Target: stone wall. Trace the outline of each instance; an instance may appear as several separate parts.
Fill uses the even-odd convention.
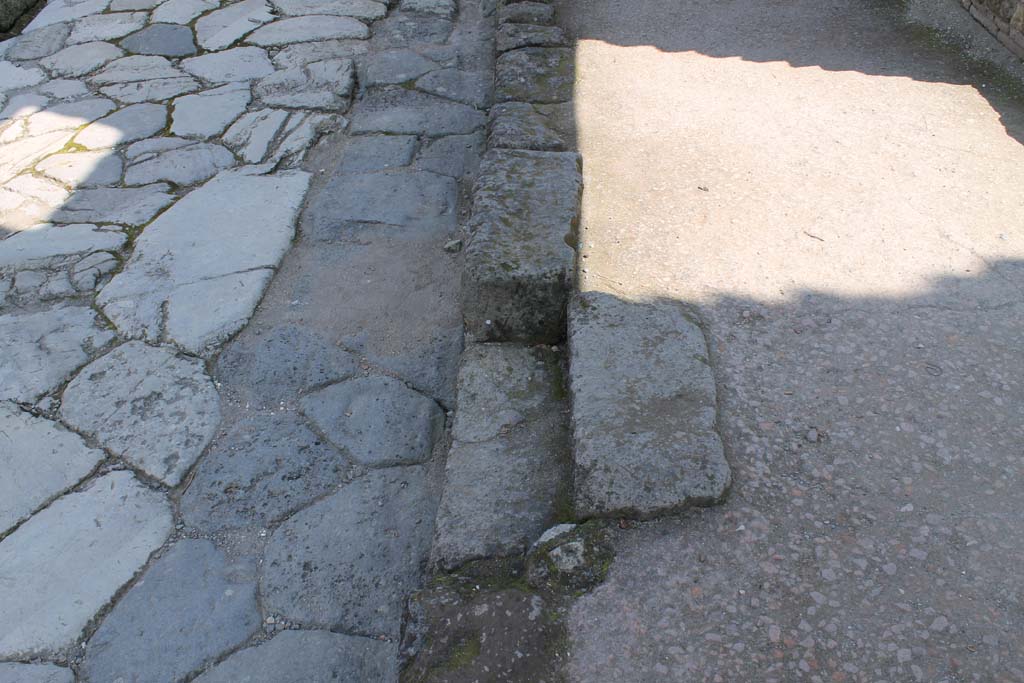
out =
[[[1024,59],[1024,0],[960,0],[961,4],[1004,45],[1019,58]]]

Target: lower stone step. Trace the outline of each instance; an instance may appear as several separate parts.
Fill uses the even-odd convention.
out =
[[[470,224],[473,236],[467,251],[462,286],[462,303],[467,337],[477,341],[516,341],[532,343],[557,343],[564,337],[565,313],[575,256],[573,247],[578,220],[582,182],[579,157],[576,153],[494,149],[485,156],[475,188],[473,214]]]
[[[730,484],[730,472],[716,428],[716,389],[703,332],[676,301],[632,302],[608,293],[590,292],[578,294],[571,305],[569,323],[570,377],[573,411],[574,506],[578,518],[621,516],[647,518],[693,505],[710,505],[721,500]]]
[[[568,406],[564,386],[561,354],[545,346],[532,347],[508,343],[469,345],[463,355],[458,378],[457,407],[443,493],[436,524],[431,564],[447,572],[473,560],[522,554],[568,507]]]

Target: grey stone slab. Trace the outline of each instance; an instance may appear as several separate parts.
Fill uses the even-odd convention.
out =
[[[209,179],[221,170],[232,167],[235,163],[235,156],[223,146],[211,143],[198,143],[191,145],[166,151],[146,160],[131,164],[126,170],[124,180],[126,185],[144,185],[156,182],[169,182],[181,186],[193,185]]]
[[[36,137],[26,138],[3,145],[0,149],[0,182],[6,183],[24,171],[29,169],[37,162],[57,150],[61,149],[73,136],[74,132],[61,130]]]
[[[167,108],[161,104],[144,103],[126,107],[92,123],[76,135],[74,141],[88,149],[103,149],[153,136],[167,125]]]
[[[515,23],[521,23],[539,25],[546,25],[554,22],[554,7],[546,3],[525,1],[506,4],[498,10],[498,19],[500,24]]]
[[[53,54],[62,48],[71,30],[71,23],[64,22],[49,25],[37,30],[26,32],[16,38],[14,43],[8,49],[4,57],[9,60],[29,60],[43,58]]]
[[[53,155],[36,164],[36,170],[64,184],[74,187],[94,187],[98,185],[114,185],[120,180],[123,166],[120,158],[108,152],[77,152],[69,154]]]
[[[329,184],[331,196],[327,204],[316,207],[313,220],[334,222],[349,221],[403,225],[454,215],[457,198],[457,187],[453,179],[424,171],[396,169],[377,172],[334,176]]]
[[[473,134],[442,137],[424,145],[417,156],[414,167],[455,178],[462,178],[475,175],[485,148],[484,136],[482,130]]]
[[[94,438],[108,450],[170,486],[177,485],[211,440],[220,421],[220,401],[212,382],[206,375],[200,361],[180,356],[167,347],[154,347],[138,342],[127,342],[85,367],[64,391],[61,412],[62,419],[75,429]]]
[[[574,442],[575,512],[580,516],[654,516],[692,505],[706,505],[720,501],[730,484],[730,472],[716,428],[716,390],[704,334],[678,302],[629,301],[601,292],[583,292],[573,302],[569,324]]]
[[[451,20],[440,16],[418,15],[401,12],[394,12],[389,16],[375,23],[372,41],[377,49],[398,48],[405,48],[423,45],[437,45],[444,44],[452,32],[454,24]]]
[[[345,111],[348,107],[354,83],[354,67],[351,59],[343,58],[315,62],[302,66],[285,69],[263,79],[256,84],[254,91],[257,97],[267,105],[294,108],[307,108],[336,111]]]
[[[218,358],[215,375],[233,401],[251,408],[275,408],[283,404],[291,405],[297,402],[300,392],[353,376],[359,369],[358,359],[351,353],[300,325],[283,324],[266,330],[249,328],[227,346]]]
[[[171,57],[179,57],[196,54],[196,47],[191,28],[175,24],[158,24],[153,24],[122,39],[120,45],[129,52],[142,55],[159,55]]]
[[[351,138],[345,146],[339,168],[343,173],[355,173],[382,170],[406,166],[411,162],[416,149],[416,137],[396,135],[368,135]]]
[[[290,68],[324,60],[351,57],[366,54],[368,50],[368,41],[351,39],[349,40],[327,40],[293,44],[280,49],[273,58],[274,65],[280,68]]]
[[[474,559],[520,555],[555,520],[559,499],[565,494],[570,459],[568,402],[559,354],[544,347],[531,348],[515,344],[472,344],[464,352],[459,371],[456,415],[447,463],[444,491],[438,513],[431,562],[448,571]]]
[[[436,505],[434,486],[424,465],[373,471],[342,487],[337,493],[294,515],[272,533],[261,568],[260,585],[264,607],[293,621],[371,635],[398,636],[405,597],[419,586],[429,551]]]
[[[193,141],[187,139],[174,137],[155,137],[136,142],[128,147],[124,151],[124,156],[130,164],[131,163],[151,158],[162,152],[187,146],[193,144]]]
[[[444,428],[444,413],[435,401],[409,388],[401,381],[385,376],[375,376],[350,379],[324,388],[305,396],[301,401],[301,410],[331,442],[342,448],[358,463],[373,467],[381,467],[422,463],[429,459]]]
[[[159,23],[187,24],[197,17],[206,12],[217,8],[220,4],[215,0],[167,0],[154,9],[151,15],[151,22]]]
[[[183,60],[180,66],[186,71],[204,80],[216,83],[251,80],[264,77],[275,72],[265,49],[249,46],[229,49]]]
[[[416,81],[417,89],[478,108],[485,108],[490,100],[493,81],[493,75],[488,72],[474,72],[451,68],[434,71],[423,76]]]
[[[88,307],[70,306],[29,313],[14,313],[0,316],[0,341],[5,351],[0,360],[0,398],[29,402],[34,402],[66,381],[77,368],[87,363],[93,353],[115,338],[113,332],[102,325],[97,315]]]
[[[121,57],[124,53],[121,49],[107,42],[91,42],[70,46],[44,59],[40,63],[53,74],[64,76],[81,76],[89,73],[115,59]]]
[[[352,133],[423,134],[433,136],[468,134],[484,125],[484,114],[472,107],[424,93],[397,88],[376,90],[368,94],[354,110],[350,129]]]
[[[370,21],[384,17],[387,12],[387,2],[378,2],[371,0],[272,0],[276,8],[286,15],[298,16],[314,14],[319,15],[332,15],[347,16]]]
[[[102,12],[108,5],[110,0],[54,0],[53,2],[49,2],[25,29],[25,34],[49,25],[62,22],[67,22],[96,13]]]
[[[246,83],[230,83],[221,87],[181,97],[173,100],[171,132],[176,135],[207,138],[219,135],[244,112],[251,100],[250,86]]]
[[[570,247],[579,218],[582,183],[578,156],[574,153],[490,150],[483,161],[474,192],[474,208],[471,220],[472,240],[466,250],[466,265],[463,274],[463,311],[467,334],[478,340],[499,341],[527,341],[557,343],[564,335],[565,313],[575,258],[574,250]]]
[[[24,133],[33,137],[39,137],[55,131],[69,130],[82,126],[95,120],[115,109],[116,105],[108,99],[102,98],[90,98],[84,100],[47,105],[45,109],[30,114],[21,122]]]
[[[51,664],[0,663],[0,683],[74,683],[74,674],[71,669],[66,668]]]
[[[457,12],[457,5],[455,0],[401,0],[400,9],[407,12],[428,14],[448,18],[454,17]]]
[[[23,411],[15,404],[7,401],[0,401],[0,468],[5,474],[0,480],[0,533],[4,533],[47,501],[82,480],[106,455],[103,451],[88,447],[80,437],[57,424]]]
[[[144,573],[140,580],[119,600],[87,644],[81,668],[82,680],[95,683],[122,680],[138,683],[160,683],[180,680],[213,659],[245,642],[261,626],[256,597],[255,567],[251,561],[231,561],[208,540],[185,539],[176,543]]]
[[[540,151],[565,151],[568,147],[563,137],[544,114],[535,105],[519,102],[509,102],[494,105],[489,112],[488,143],[491,148],[522,149]]]
[[[4,605],[5,619],[0,624],[0,657],[22,660],[37,656],[53,656],[73,646],[90,620],[145,563],[152,552],[163,544],[172,527],[171,508],[164,496],[141,485],[129,472],[117,471],[98,478],[81,491],[64,496],[31,518],[0,543],[0,573],[5,579],[0,585],[0,604]]]
[[[156,341],[165,338],[196,354],[210,353],[242,327],[251,315],[272,272],[290,245],[294,226],[309,180],[308,173],[291,171],[262,176],[225,172],[188,194],[150,224],[138,239],[131,259],[101,292],[96,302],[126,336]]]
[[[74,192],[66,203],[52,215],[53,222],[81,222],[114,223],[130,226],[144,225],[158,212],[174,201],[174,197],[167,193],[168,186],[160,183],[136,188],[112,188],[84,189]]]
[[[101,85],[116,83],[143,81],[154,79],[179,77],[185,75],[172,65],[170,61],[164,57],[153,55],[130,55],[117,59],[110,63],[101,71],[89,79],[90,83]]]
[[[85,97],[89,94],[89,90],[84,83],[78,80],[66,79],[58,79],[49,80],[45,83],[38,86],[38,92],[60,100],[71,100]]]
[[[507,23],[499,27],[496,36],[496,47],[499,53],[526,47],[565,47],[567,43],[566,36],[559,26],[542,26],[519,23]]]
[[[266,643],[239,651],[212,669],[195,679],[195,683],[242,683],[250,681],[269,680],[279,683],[304,683],[334,681],[353,682],[370,681],[382,683],[398,680],[398,643],[320,631],[284,631]]]
[[[439,67],[437,63],[412,50],[406,49],[394,49],[371,53],[360,61],[360,80],[361,86],[366,88],[383,85],[389,85],[405,83],[413,80]]]
[[[246,41],[253,44],[264,46],[286,45],[292,43],[332,39],[366,39],[369,35],[369,30],[365,24],[351,17],[327,15],[309,15],[305,16],[280,19],[261,27],[247,37]]]
[[[72,30],[67,42],[68,44],[87,43],[85,42],[112,40],[122,37],[145,26],[148,16],[147,12],[120,12],[91,15],[74,21]]]
[[[183,519],[187,524],[207,532],[244,528],[265,528],[281,521],[302,507],[336,488],[348,475],[351,465],[343,455],[308,428],[300,417],[293,413],[255,413],[239,421],[218,437],[201,463],[180,504]]]
[[[516,101],[538,103],[553,103],[566,102],[572,100],[575,71],[573,50],[569,48],[555,48],[529,47],[502,53],[496,61],[495,72],[495,101],[500,102]]]
[[[256,163],[263,160],[267,155],[274,139],[289,117],[288,112],[278,109],[265,108],[246,113],[227,129],[222,140],[237,153],[245,161],[249,163]]]
[[[201,86],[195,79],[188,77],[177,77],[173,78],[162,78],[139,82],[121,83],[101,88],[102,93],[123,103],[130,104],[144,102],[163,102],[180,95],[186,94],[198,90]]]
[[[110,228],[100,228],[92,224],[75,224],[63,226],[56,226],[47,224],[30,231],[24,231],[0,242],[0,270],[54,267],[70,257],[100,251],[115,251],[121,248],[127,239],[123,232]]]
[[[44,71],[38,68],[17,66],[10,62],[4,61],[0,61],[0,93],[7,91],[38,84],[46,78]]]
[[[199,43],[204,49],[212,51],[224,49],[248,33],[275,18],[270,5],[266,0],[243,0],[212,12],[200,18],[195,24],[196,35]]]
[[[150,10],[161,4],[162,0],[112,0],[109,7],[110,11],[146,10]]]

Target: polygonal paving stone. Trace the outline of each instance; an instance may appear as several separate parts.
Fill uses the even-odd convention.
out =
[[[53,54],[62,48],[71,30],[71,23],[57,23],[32,31],[22,33],[7,51],[4,57],[9,60],[26,60],[39,59]]]
[[[365,24],[351,17],[323,15],[308,15],[306,16],[280,19],[259,28],[247,38],[246,42],[262,46],[285,45],[290,43],[329,39],[366,39],[369,35],[369,30]]]
[[[59,100],[71,100],[84,97],[89,94],[87,86],[79,80],[63,79],[58,78],[48,81],[37,88],[38,92],[50,96]]]
[[[389,169],[409,165],[416,150],[416,136],[382,135],[367,135],[350,138],[345,147],[339,169],[345,173],[354,173]]]
[[[293,413],[258,413],[241,420],[218,438],[204,458],[181,502],[182,515],[186,523],[207,532],[239,528],[265,528],[283,519],[298,509],[333,489],[344,480],[351,466],[337,450],[307,428],[301,418]]]
[[[195,25],[199,44],[206,50],[219,50],[227,47],[262,24],[275,18],[270,6],[265,0],[242,0],[206,15],[199,19]]]
[[[261,161],[265,158],[276,135],[289,117],[288,112],[278,109],[260,109],[245,114],[235,121],[223,135],[223,141],[230,147],[235,150],[242,159],[249,163],[255,163]]]
[[[335,176],[329,183],[328,197],[310,213],[312,220],[371,222],[395,225],[406,225],[453,215],[457,199],[457,185],[451,178],[423,171],[397,169],[371,173],[361,173]]]
[[[68,379],[75,369],[88,362],[91,354],[114,338],[113,331],[100,326],[100,319],[90,307],[75,307],[56,308],[37,312],[0,315],[0,343],[5,351],[0,357],[0,397],[21,401],[33,402]]]
[[[52,155],[36,165],[36,170],[64,184],[77,188],[84,188],[115,184],[121,179],[123,167],[120,157],[108,151],[94,151],[92,152],[78,152]]]
[[[427,144],[419,151],[414,166],[419,169],[459,179],[476,174],[482,156],[486,148],[483,130],[469,135],[444,136]]]
[[[249,328],[232,341],[219,356],[216,368],[216,376],[233,400],[253,408],[274,408],[296,401],[302,391],[352,376],[359,370],[358,357],[320,337],[306,327],[286,324],[267,330]]]
[[[78,18],[101,12],[107,8],[110,0],[55,0],[48,3],[24,30],[25,33],[30,33],[45,26],[62,22],[68,22]]]
[[[416,86],[419,90],[476,107],[485,107],[489,102],[493,78],[489,72],[471,72],[452,68],[434,71],[425,75],[417,80]]]
[[[223,146],[210,143],[199,143],[165,151],[143,161],[130,165],[126,171],[124,181],[126,185],[143,185],[161,181],[173,183],[180,186],[193,185],[211,178],[219,171],[235,165],[235,156]]]
[[[316,62],[300,67],[294,67],[280,71],[260,81],[255,88],[255,94],[265,103],[270,105],[293,108],[311,108],[327,110],[343,111],[347,109],[354,82],[354,69],[351,59],[336,59]]]
[[[53,74],[67,76],[81,76],[91,72],[109,62],[122,56],[124,52],[119,48],[107,42],[90,42],[68,47],[42,60],[41,64]]]
[[[70,487],[86,476],[106,455],[103,451],[88,447],[80,437],[57,424],[23,411],[10,401],[0,401],[0,468],[5,474],[0,480],[0,534],[4,533],[49,499]]]
[[[254,310],[272,273],[290,245],[298,212],[310,179],[307,172],[285,172],[264,176],[248,175],[226,171],[187,195],[149,225],[138,239],[131,259],[101,292],[96,302],[125,335],[157,341],[164,337],[199,355],[211,352],[243,326]]]
[[[101,71],[90,78],[90,83],[101,85],[116,83],[134,82],[158,79],[179,77],[184,75],[165,58],[160,56],[150,55],[144,56],[132,55],[117,59],[110,63]]]
[[[405,597],[421,583],[430,543],[436,504],[436,487],[424,466],[379,470],[375,470],[342,487],[338,492],[293,516],[273,532],[261,568],[261,594],[266,608],[291,620],[353,632],[398,636]]]
[[[256,600],[255,568],[251,561],[231,561],[209,541],[186,539],[178,542],[149,568],[138,583],[121,598],[88,643],[82,667],[83,682],[102,683],[119,680],[140,683],[159,683],[179,680],[219,655],[243,643],[261,625]]]
[[[371,0],[272,0],[275,7],[285,15],[298,16],[314,14],[348,16],[366,20],[374,20],[384,17],[387,12],[387,3]]]
[[[361,85],[368,88],[381,85],[400,84],[414,79],[432,70],[439,68],[438,64],[409,49],[395,49],[382,51],[369,55],[361,61],[360,76]]]
[[[181,63],[181,67],[190,73],[207,81],[216,83],[249,80],[264,77],[275,72],[264,48],[251,47],[240,47],[187,59]]]
[[[186,26],[171,24],[151,24],[145,28],[124,38],[120,43],[122,47],[132,53],[146,55],[160,55],[172,57],[178,57],[196,54],[196,49],[191,29]]]
[[[221,87],[174,99],[171,130],[174,135],[209,137],[218,135],[244,112],[251,99],[249,86],[245,83],[230,83]]]
[[[44,72],[40,69],[32,67],[24,67],[18,66],[6,61],[0,61],[0,93],[5,91],[34,85],[43,81],[46,77]]]
[[[200,361],[179,356],[170,348],[148,346],[140,342],[129,342],[117,348],[84,368],[64,391],[61,413],[63,419],[74,428],[93,437],[109,450],[170,486],[177,484],[213,437],[220,419],[219,398],[211,380],[206,376]]]
[[[155,23],[163,23],[186,24],[203,13],[216,8],[219,3],[215,0],[166,0],[152,12],[151,21]]]
[[[200,83],[191,77],[182,76],[178,77],[160,78],[143,81],[120,83],[101,88],[102,93],[123,103],[130,104],[145,102],[163,102],[177,96],[196,91],[201,87]]]
[[[74,683],[74,674],[71,669],[49,664],[0,663],[0,683]]]
[[[362,101],[352,114],[351,133],[422,134],[436,136],[469,133],[484,126],[484,114],[469,106],[424,93],[398,88],[371,91]]]
[[[421,463],[430,458],[434,446],[444,427],[444,414],[436,402],[409,388],[403,383],[391,377],[365,377],[348,380],[325,388],[303,398],[301,402],[302,410],[333,443],[343,448],[360,464],[377,467]]]
[[[94,122],[84,128],[75,138],[76,143],[88,149],[99,149],[112,147],[148,137],[155,134],[164,128],[167,122],[167,108],[162,105],[145,103],[129,106]]]
[[[80,19],[74,22],[72,31],[67,42],[71,44],[117,39],[145,26],[148,15],[144,12],[121,12],[98,14]]]
[[[158,212],[173,202],[175,197],[168,193],[169,185],[159,183],[136,188],[106,188],[77,190],[50,218],[55,222],[77,223],[81,222],[114,223],[130,226],[144,225]]]
[[[239,651],[214,668],[195,679],[195,683],[238,683],[244,681],[268,680],[277,683],[309,683],[318,681],[384,682],[398,680],[398,644],[370,638],[339,634],[322,631],[284,631],[266,643]]]
[[[357,56],[366,54],[369,48],[366,40],[329,40],[295,44],[285,47],[277,52],[273,59],[274,64],[279,68],[288,68],[325,60]]]
[[[0,242],[0,270],[53,267],[70,256],[82,255],[98,251],[117,251],[124,243],[127,237],[115,228],[100,228],[91,224],[75,224],[66,226],[42,225],[30,231],[24,231]]]
[[[81,491],[64,496],[31,518],[0,543],[0,604],[4,605],[4,619],[0,624],[0,657],[21,659],[56,654],[74,645],[87,623],[145,563],[152,552],[162,545],[172,527],[171,508],[164,496],[141,485],[130,472],[116,471],[98,478]]]

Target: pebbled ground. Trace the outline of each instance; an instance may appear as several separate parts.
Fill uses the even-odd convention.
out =
[[[901,27],[891,6],[842,0],[773,3],[646,0],[629,3],[588,0],[561,5],[561,22],[577,39],[576,113],[585,171],[582,286],[628,301],[668,299],[690,303],[705,321],[719,390],[719,426],[735,480],[726,504],[616,532],[618,555],[606,583],[576,603],[570,621],[572,681],[849,681],[1023,681],[1024,533],[1020,527],[1024,398],[1021,349],[1024,236],[1021,232],[1024,113],[1018,87],[916,29]]]

